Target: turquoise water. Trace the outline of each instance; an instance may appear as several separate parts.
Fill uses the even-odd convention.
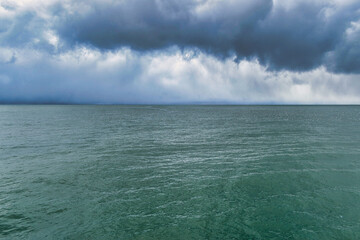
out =
[[[0,239],[360,239],[360,106],[12,106],[2,105],[0,109]]]

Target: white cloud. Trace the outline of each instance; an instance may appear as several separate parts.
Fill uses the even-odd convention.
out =
[[[321,67],[311,71],[299,73],[289,71],[271,72],[254,60],[244,60],[237,63],[230,58],[223,60],[200,52],[188,58],[189,52],[183,52],[175,48],[165,51],[149,52],[144,55],[126,48],[111,52],[104,52],[84,47],[79,47],[73,50],[54,55],[35,50],[23,50],[13,49],[18,59],[15,63],[0,66],[0,70],[4,73],[1,78],[2,86],[0,90],[1,101],[26,96],[28,100],[46,99],[62,101],[104,103],[121,103],[214,102],[243,103],[360,103],[360,85],[358,81],[359,75],[334,74],[327,72],[325,68]],[[10,81],[7,75],[15,77]],[[10,55],[10,51],[5,57],[7,60]]]

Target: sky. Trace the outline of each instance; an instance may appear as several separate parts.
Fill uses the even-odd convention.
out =
[[[109,104],[185,104],[189,103],[210,104],[360,104],[360,0],[354,0],[144,0],[0,0],[0,103],[70,103]]]

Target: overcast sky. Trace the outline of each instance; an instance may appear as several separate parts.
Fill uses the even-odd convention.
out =
[[[318,103],[360,104],[360,0],[354,0],[186,0],[0,0],[0,103],[96,103],[113,104],[192,103],[277,104]]]

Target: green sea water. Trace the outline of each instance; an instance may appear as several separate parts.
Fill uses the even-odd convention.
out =
[[[360,106],[111,106],[1,105],[0,110],[0,239],[222,239],[360,239]]]

